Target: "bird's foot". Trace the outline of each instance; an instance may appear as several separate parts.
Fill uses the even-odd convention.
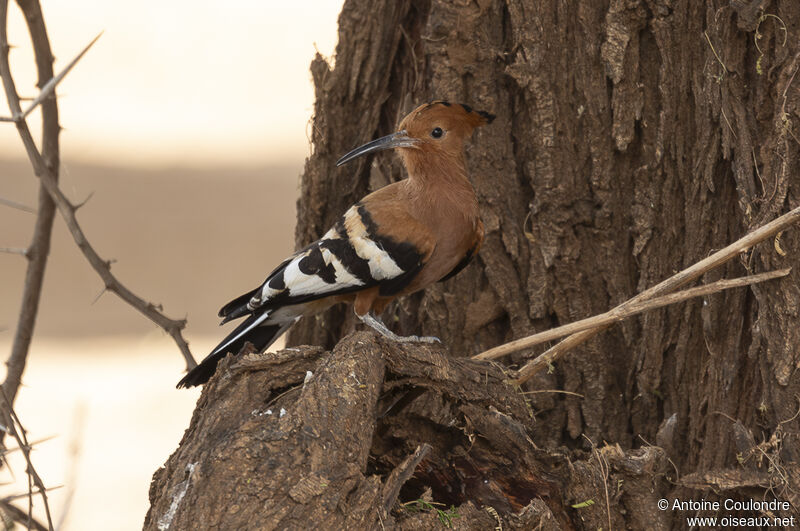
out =
[[[395,334],[390,332],[392,336],[386,336],[398,342],[410,342],[437,343],[441,343],[441,341],[438,337],[432,336],[418,336],[414,335],[408,336],[399,336]]]
[[[404,343],[413,342],[436,343],[442,343],[439,338],[431,336],[418,336],[414,335],[410,336],[399,336],[387,328],[380,320],[368,313],[358,316],[363,322],[385,337],[394,341]]]

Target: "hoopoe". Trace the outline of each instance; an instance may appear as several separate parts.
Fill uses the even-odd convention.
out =
[[[247,341],[259,351],[264,351],[300,317],[316,314],[339,302],[353,302],[356,316],[381,334],[397,341],[438,341],[437,337],[395,336],[377,317],[394,298],[421,290],[435,282],[449,279],[462,270],[479,251],[484,234],[477,198],[468,177],[464,154],[464,144],[475,128],[493,122],[494,116],[486,111],[476,111],[467,105],[436,101],[418,107],[401,121],[398,131],[360,146],[339,159],[337,167],[363,155],[390,148],[397,148],[408,173],[408,178],[375,191],[348,209],[327,233],[277,266],[259,287],[232,300],[218,311],[223,323],[247,316],[199,365],[187,373],[177,386],[188,387],[205,383],[213,374],[219,361],[228,353],[238,354]]]

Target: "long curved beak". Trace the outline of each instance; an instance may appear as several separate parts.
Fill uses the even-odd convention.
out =
[[[407,131],[403,130],[374,140],[354,149],[339,159],[336,163],[337,167],[363,155],[382,150],[399,147],[412,147],[420,141],[407,135]]]

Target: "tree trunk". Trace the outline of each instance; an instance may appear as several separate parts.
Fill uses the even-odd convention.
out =
[[[336,169],[335,160],[354,146],[393,131],[400,118],[421,102],[444,98],[494,112],[498,119],[475,133],[466,155],[487,233],[479,258],[455,278],[391,305],[383,319],[397,332],[440,336],[452,356],[469,356],[512,339],[599,313],[668,277],[800,203],[800,75],[800,4],[794,1],[539,1],[508,0],[375,2],[347,0],[340,18],[340,38],[334,67],[318,56],[311,66],[316,89],[313,152],[306,165],[298,207],[297,246],[318,238],[348,206],[371,190],[404,177],[397,158],[386,152]],[[775,516],[800,515],[800,379],[800,272],[796,267],[788,278],[650,312],[598,335],[525,385],[532,418],[513,410],[513,420],[540,450],[498,444],[486,447],[515,462],[514,482],[527,474],[537,486],[515,504],[511,486],[500,488],[502,503],[481,496],[447,497],[437,485],[465,489],[467,476],[435,477],[418,472],[397,498],[405,504],[429,490],[433,501],[469,508],[493,507],[507,526],[531,512],[577,528],[684,528],[693,511],[657,510],[655,499],[777,499],[792,502],[792,510],[776,511]],[[393,439],[403,450],[381,442],[380,428],[365,429],[364,441],[376,437],[362,474],[373,473],[385,483],[393,466],[423,443],[434,444],[433,454],[457,467],[445,444],[423,423]],[[797,265],[800,237],[791,229],[706,276],[707,281]],[[330,347],[356,324],[350,308],[338,307],[295,326],[289,341]],[[412,405],[437,420],[473,418],[428,392]],[[545,347],[504,360],[512,367]],[[501,409],[490,400],[477,418]],[[566,458],[577,463],[565,472]]]
[[[399,302],[383,316],[398,332],[440,336],[456,355],[470,355],[512,339],[602,312],[709,254],[800,203],[800,75],[800,6],[797,2],[517,1],[484,0],[473,2],[386,2],[388,13],[374,11],[370,2],[347,1],[340,18],[340,41],[333,70],[320,56],[311,66],[317,90],[314,154],[306,163],[296,235],[298,247],[316,238],[354,201],[368,191],[403,177],[397,158],[389,153],[337,169],[334,160],[359,143],[391,132],[400,118],[417,104],[437,98],[461,102],[497,113],[495,123],[476,132],[467,157],[488,235],[477,261],[454,279]],[[674,415],[669,456],[683,474],[738,466],[735,418],[761,443],[777,434],[781,462],[798,463],[800,381],[792,376],[800,364],[800,270],[786,279],[656,311],[605,332],[569,355],[549,374],[536,377],[529,389],[562,389],[582,396],[539,392],[531,400],[538,419],[530,435],[541,446],[582,448],[609,440],[628,448],[655,442],[659,427]],[[798,264],[799,236],[790,230],[706,277],[707,281]],[[336,308],[293,329],[291,342],[329,345],[355,324],[350,308]]]
[[[498,114],[494,124],[477,131],[467,155],[488,235],[477,261],[454,279],[400,302],[383,317],[401,332],[440,336],[456,355],[471,355],[514,338],[603,312],[799,204],[800,103],[800,5],[796,2],[537,2],[484,0],[475,2],[391,2],[392,15],[373,12],[370,2],[347,2],[340,18],[340,39],[334,70],[319,56],[311,67],[317,88],[314,155],[308,160],[298,210],[297,245],[304,245],[321,234],[347,206],[372,189],[403,177],[397,161],[390,153],[336,170],[334,160],[353,146],[392,131],[399,118],[420,102],[436,99],[460,101]],[[800,382],[792,376],[800,363],[800,270],[785,280],[659,310],[612,329],[574,351],[550,373],[533,380],[530,389],[563,389],[583,396],[539,393],[531,398],[538,422],[530,428],[533,441],[546,447],[586,447],[590,442],[614,441],[628,448],[655,441],[659,426],[675,414],[669,454],[682,474],[736,466],[737,444],[733,418],[753,433],[757,442],[767,441],[779,430],[781,460],[797,463]],[[706,277],[711,280],[797,264],[798,234],[792,230]],[[292,330],[292,342],[330,345],[354,324],[349,308],[337,308]]]

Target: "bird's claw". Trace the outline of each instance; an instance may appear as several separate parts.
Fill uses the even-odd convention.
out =
[[[435,343],[441,343],[441,341],[438,337],[430,336],[418,336],[414,335],[410,336],[396,336],[395,334],[394,340],[400,342],[410,342]]]
[[[369,313],[358,316],[363,322],[371,327],[385,337],[394,341],[402,343],[414,342],[433,343],[441,343],[440,338],[429,336],[400,336],[391,331],[378,319],[373,316]]]

